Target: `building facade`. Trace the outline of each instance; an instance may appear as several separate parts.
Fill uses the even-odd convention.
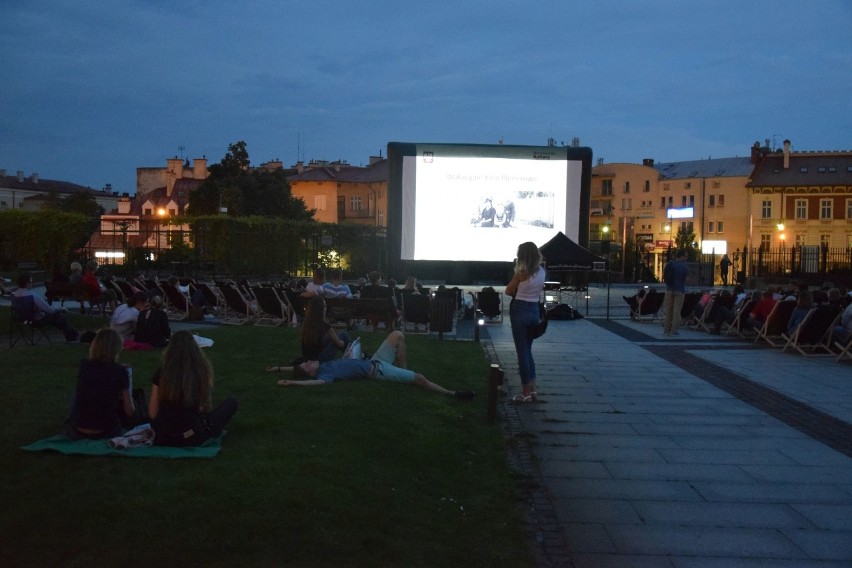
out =
[[[15,209],[26,211],[35,211],[41,209],[50,193],[54,193],[61,198],[77,193],[84,192],[90,194],[104,211],[109,212],[116,209],[119,197],[108,185],[100,191],[66,181],[43,179],[36,172],[25,176],[23,171],[17,171],[15,176],[6,175],[6,170],[0,168],[0,210]]]
[[[288,177],[292,195],[303,200],[307,208],[315,211],[314,217],[317,221],[331,223],[354,223],[377,227],[387,227],[387,206],[388,168],[386,159],[379,157],[371,157],[369,165],[365,167],[353,166],[340,162],[327,163],[312,162],[305,166],[297,163],[297,173]]]

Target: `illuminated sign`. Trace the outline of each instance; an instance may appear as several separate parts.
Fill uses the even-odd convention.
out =
[[[694,207],[683,207],[681,208],[669,208],[667,211],[667,219],[685,219],[694,217]]]

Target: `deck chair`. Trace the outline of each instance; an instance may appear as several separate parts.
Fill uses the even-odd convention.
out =
[[[751,312],[757,304],[757,301],[753,300],[744,300],[735,315],[734,319],[731,323],[723,322],[724,332],[729,335],[735,334],[744,339],[749,330],[745,327],[745,323]]]
[[[135,292],[134,288],[129,282],[125,281],[117,281],[119,280],[113,282],[121,291],[126,301],[127,298],[132,298]]]
[[[35,302],[32,296],[18,297],[10,296],[11,301],[10,320],[10,331],[9,336],[10,344],[10,348],[14,347],[22,338],[27,345],[36,345],[42,338],[47,339],[48,343],[52,343],[50,336],[49,336],[46,322],[40,321],[35,317]]]
[[[483,315],[485,323],[503,323],[502,293],[492,290],[484,290],[476,293],[475,298],[475,309]]]
[[[769,315],[761,328],[757,331],[757,335],[754,341],[756,343],[762,339],[766,341],[770,346],[777,347],[783,346],[786,342],[782,335],[787,332],[787,325],[794,310],[798,302],[793,301],[778,301],[773,307]]]
[[[437,290],[431,304],[430,331],[439,333],[439,338],[443,338],[443,333],[452,331],[459,312],[458,308],[460,299],[459,292],[461,290],[457,289]]]
[[[852,333],[844,340],[846,341],[836,340],[834,341],[834,345],[839,351],[839,352],[834,362],[839,362],[845,357],[852,359]]]
[[[222,319],[222,324],[237,325],[242,325],[254,319],[257,309],[252,305],[251,301],[245,298],[237,287],[229,285],[225,285],[219,288],[225,300],[226,306],[226,311]]]
[[[665,293],[653,292],[648,291],[638,302],[635,310],[631,310],[631,316],[634,321],[653,321],[657,319],[665,297]]]
[[[181,292],[177,287],[167,282],[161,282],[160,287],[163,292],[166,302],[167,312],[170,320],[182,320],[189,319],[191,303],[188,297]]]
[[[304,317],[305,310],[307,303],[305,298],[301,297],[301,295],[298,291],[287,288],[281,289],[281,299],[287,304],[290,315],[290,324],[294,327],[298,326]]]
[[[698,292],[685,293],[680,315],[681,317],[681,326],[687,325],[685,324],[693,319],[695,305],[699,302],[703,294]]]
[[[401,326],[403,332],[407,330],[409,324],[413,324],[416,331],[418,325],[424,325],[425,333],[429,333],[431,320],[431,299],[429,295],[423,294],[407,294],[403,295]]]
[[[732,310],[736,297],[729,294],[718,294],[713,297],[708,305],[703,312],[696,325],[696,330],[703,330],[709,333],[712,329],[716,315],[720,309]]]
[[[225,301],[221,294],[215,286],[202,282],[197,282],[197,287],[201,292],[209,309],[216,313],[222,311],[225,306]]]
[[[252,285],[252,291],[257,302],[260,313],[253,325],[260,326],[277,327],[285,324],[290,321],[290,314],[288,306],[279,296],[275,288],[268,286]]]
[[[830,342],[834,327],[841,314],[840,310],[837,306],[825,305],[811,309],[792,334],[781,334],[787,340],[782,351],[786,351],[789,348],[794,349],[805,356],[822,355],[834,356]]]

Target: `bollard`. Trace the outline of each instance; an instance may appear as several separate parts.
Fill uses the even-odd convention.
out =
[[[487,419],[489,423],[494,423],[496,419],[497,409],[498,385],[502,384],[503,373],[498,364],[491,364],[488,381],[487,396]]]

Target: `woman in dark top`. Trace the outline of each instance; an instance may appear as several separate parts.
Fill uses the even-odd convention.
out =
[[[134,407],[132,399],[129,369],[117,362],[124,343],[118,333],[111,329],[107,328],[98,331],[90,346],[89,358],[80,362],[77,384],[75,391],[70,420],[65,432],[67,436],[73,439],[86,438],[109,438],[119,435],[122,427],[134,413]]]
[[[169,446],[199,446],[209,439],[220,436],[224,427],[237,410],[237,401],[230,396],[214,409],[212,403],[213,373],[212,365],[198,346],[193,335],[186,330],[175,332],[163,354],[161,366],[156,372],[152,380],[153,385],[149,405],[149,414],[155,434],[155,444]]]
[[[141,311],[136,321],[136,326],[134,334],[134,339],[136,342],[149,344],[155,347],[162,347],[168,344],[171,332],[167,314],[163,309],[163,300],[162,296],[152,296],[149,300],[149,307]]]
[[[301,353],[302,359],[307,361],[312,360],[323,362],[336,358],[338,351],[343,352],[351,340],[345,332],[338,334],[332,326],[325,320],[325,301],[321,298],[316,297],[310,300],[305,312],[305,317],[301,327]]]

